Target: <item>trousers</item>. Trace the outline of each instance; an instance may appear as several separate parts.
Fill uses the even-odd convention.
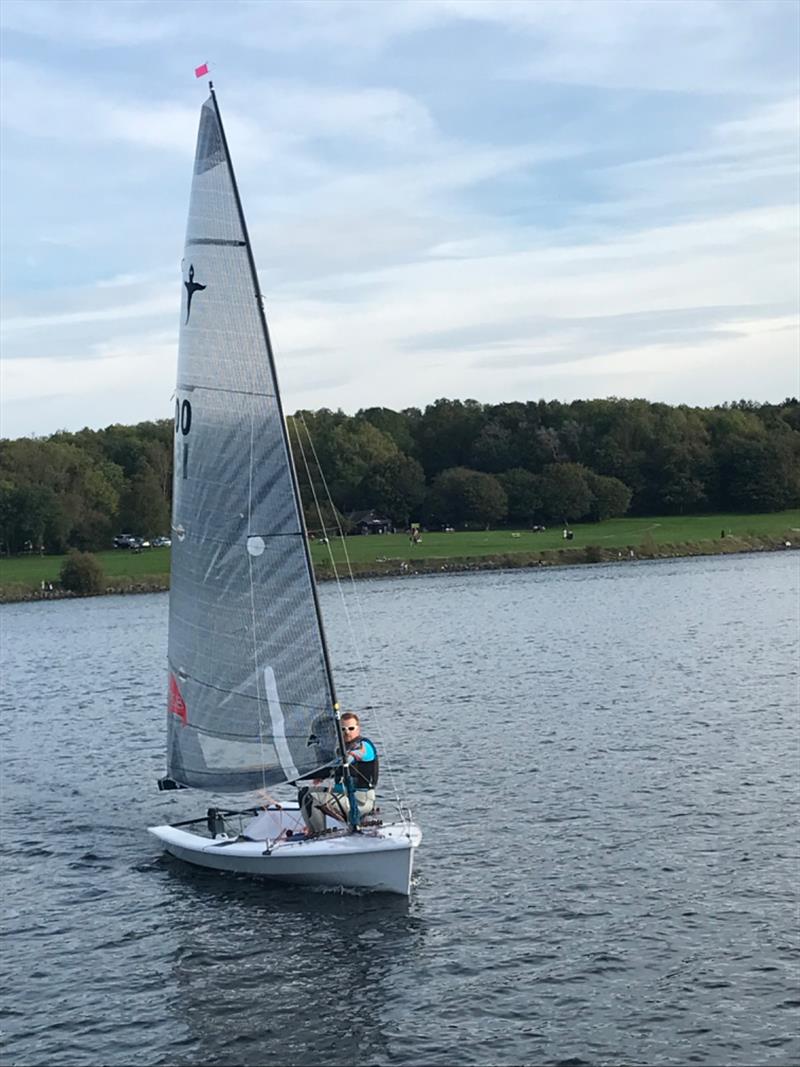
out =
[[[300,793],[300,810],[307,828],[311,833],[319,833],[325,829],[325,815],[346,823],[350,812],[349,798],[346,793],[334,793],[332,786],[324,789],[310,789]],[[375,803],[375,789],[359,789],[354,792],[359,816],[365,816],[373,810]]]

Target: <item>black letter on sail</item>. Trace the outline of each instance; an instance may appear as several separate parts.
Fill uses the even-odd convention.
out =
[[[194,266],[190,265],[188,276],[188,281],[184,282],[188,294],[187,303],[187,311],[186,324],[189,320],[192,298],[195,292],[204,290],[207,286],[194,282]]]

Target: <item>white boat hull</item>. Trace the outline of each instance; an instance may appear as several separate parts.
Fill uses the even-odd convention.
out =
[[[148,831],[159,840],[167,852],[186,862],[207,868],[299,885],[342,887],[409,896],[413,867],[414,851],[421,841],[421,831],[412,823],[399,823],[366,828],[360,833],[349,833],[336,824],[333,832],[319,838],[285,837],[286,824],[296,825],[298,816],[296,808],[272,809],[252,821],[244,830],[242,835],[210,837],[168,825],[150,827]]]

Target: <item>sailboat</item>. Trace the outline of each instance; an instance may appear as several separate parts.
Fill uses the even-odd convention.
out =
[[[158,782],[161,789],[190,788],[221,795],[261,791],[262,803],[238,811],[211,806],[201,818],[148,828],[168,852],[190,864],[287,883],[410,894],[414,854],[422,835],[403,806],[389,819],[379,809],[362,819],[354,802],[347,823],[328,817],[322,834],[306,835],[297,801],[275,802],[269,791],[286,783],[297,784],[325,768],[338,767],[341,784],[354,794],[300,497],[256,267],[213,83],[201,110],[184,253],[176,397],[167,709],[167,774]]]

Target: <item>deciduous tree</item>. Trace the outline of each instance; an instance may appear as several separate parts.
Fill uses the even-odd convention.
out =
[[[362,500],[369,502],[368,506],[389,517],[398,526],[406,527],[415,516],[423,501],[425,494],[425,482],[423,470],[417,461],[399,452],[376,464],[367,474],[362,482]]]
[[[523,468],[515,468],[498,475],[498,480],[506,491],[508,502],[508,518],[510,522],[526,525],[538,521],[543,512],[543,502],[540,477]]]
[[[601,521],[611,518],[620,517],[627,513],[629,508],[632,494],[630,488],[618,479],[589,472],[586,476],[587,483],[591,492],[591,500],[589,512],[589,517],[596,521]]]
[[[440,524],[487,526],[505,520],[508,504],[506,493],[499,481],[492,475],[464,468],[453,468],[442,472],[434,480],[428,502],[429,520]]]
[[[587,469],[580,465],[572,463],[549,464],[543,471],[540,482],[544,515],[548,521],[576,521],[588,515],[592,502],[592,494],[587,481]]]

